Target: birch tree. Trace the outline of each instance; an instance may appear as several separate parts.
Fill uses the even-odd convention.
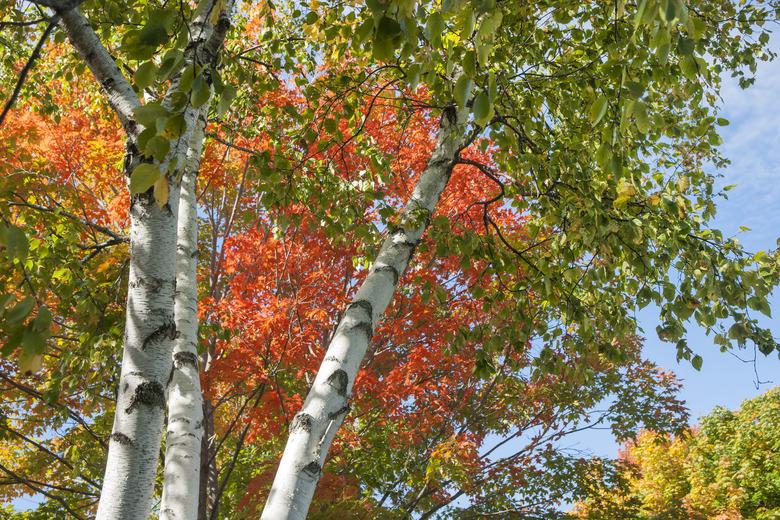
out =
[[[134,73],[136,88],[142,90],[171,77],[171,83],[160,103],[149,102],[142,105],[136,92],[79,8],[77,3],[41,1],[55,12],[50,23],[60,20],[69,40],[101,85],[126,134],[127,150],[124,167],[131,193],[130,265],[124,352],[113,431],[110,438],[106,469],[97,518],[147,518],[150,511],[165,409],[165,389],[171,373],[173,341],[176,335],[174,308],[177,213],[181,168],[200,108],[210,96],[213,66],[230,24],[231,3],[201,2],[191,21],[184,20],[180,51],[172,49],[158,66],[153,60],[142,63]],[[176,11],[148,11],[141,16],[143,28],[125,37],[123,44],[135,60],[152,57],[174,27]]]
[[[501,192],[494,200],[485,202],[483,220],[501,254],[490,262],[497,273],[521,264],[529,269],[529,276],[510,289],[512,295],[542,295],[541,310],[525,316],[520,342],[538,337],[547,344],[536,363],[541,373],[562,370],[550,347],[554,344],[579,351],[597,350],[619,359],[621,341],[638,330],[631,312],[654,301],[664,322],[657,332],[662,340],[676,342],[678,357],[700,368],[703,360],[685,342],[686,321],[692,317],[726,349],[752,341],[765,354],[777,348],[771,333],[749,316],[749,309],[769,311],[765,299],[777,281],[777,260],[770,255],[749,256],[737,242],[706,226],[715,211],[713,177],[703,167],[709,161],[724,165],[717,149],[717,91],[723,71],[739,75],[762,59],[770,59],[764,22],[776,13],[762,2],[738,6],[717,1],[693,7],[673,1],[643,1],[636,7],[620,2],[610,6],[550,3],[508,4],[495,2],[426,4],[369,2],[363,14],[351,17],[332,7],[346,27],[344,48],[361,49],[388,63],[414,88],[422,80],[440,104],[454,98],[457,106],[471,114],[471,124],[484,126],[499,148],[498,169],[474,163]],[[347,309],[302,408],[290,426],[290,434],[262,518],[305,518],[331,442],[349,409],[353,381],[373,331],[410,259],[399,252],[403,265],[386,260],[389,250],[413,249],[425,229],[423,225],[408,242],[395,243],[396,229],[391,229],[372,270]],[[530,239],[520,242],[506,235],[491,215],[490,206],[501,201],[529,219]],[[762,32],[759,40],[747,42],[736,34]],[[454,81],[448,73],[459,63],[465,72]],[[673,271],[682,277],[676,288],[670,279]],[[432,217],[434,206],[429,206],[424,217]],[[499,290],[496,299],[509,296]]]
[[[409,265],[409,261],[425,230],[441,194],[446,186],[459,153],[468,143],[454,109],[448,109],[442,116],[434,150],[428,164],[403,211],[400,226],[389,233],[370,272],[346,310],[327,349],[325,357],[301,411],[297,413],[290,429],[290,436],[262,517],[266,519],[277,518],[304,518],[322,470],[329,447],[349,408],[348,404],[355,378],[377,323],[390,302],[397,284]]]
[[[177,335],[174,341],[172,374],[167,389],[167,401],[168,411],[163,490],[160,514],[160,519],[197,518],[201,463],[200,458],[203,433],[203,402],[200,384],[198,344],[197,284],[198,232],[198,213],[196,191],[198,173],[203,146],[205,119],[208,102],[195,124],[187,154],[182,175],[178,217],[176,269],[176,288],[174,308]]]

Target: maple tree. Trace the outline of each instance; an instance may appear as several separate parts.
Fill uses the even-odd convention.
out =
[[[778,460],[776,451],[779,391],[775,388],[758,397],[745,401],[736,412],[719,407],[701,419],[699,425],[685,435],[670,437],[652,432],[645,432],[627,446],[621,457],[623,464],[613,484],[593,489],[590,496],[575,508],[575,517],[582,518],[745,518],[773,518],[780,507],[780,491],[777,486]]]
[[[316,508],[322,515],[343,508],[390,515],[399,506],[422,512],[447,504],[467,481],[469,494],[501,500],[514,500],[492,488],[498,478],[537,480],[537,494],[551,493],[553,503],[567,492],[539,478],[558,464],[561,472],[580,463],[542,450],[576,426],[577,418],[605,396],[617,393],[634,409],[612,409],[602,422],[619,426],[637,421],[661,428],[679,426],[683,412],[673,397],[675,385],[633,354],[623,364],[590,358],[600,375],[589,383],[590,398],[584,401],[583,382],[572,374],[533,382],[519,371],[534,360],[535,350],[521,352],[488,382],[478,370],[480,342],[471,343],[461,352],[449,351],[449,339],[467,323],[479,323],[485,332],[501,328],[502,320],[483,309],[478,285],[484,266],[464,267],[456,254],[439,258],[436,251],[453,237],[439,232],[430,246],[420,247],[421,265],[407,291],[389,314],[399,316],[377,332],[377,343],[353,413],[367,424],[352,431],[337,448],[344,458],[328,475]],[[348,205],[361,213],[354,232],[380,234],[373,222],[378,213],[367,193],[380,186],[363,183],[325,211],[296,204],[268,210],[257,206],[266,189],[251,166],[268,137],[230,139],[227,134],[208,144],[201,167],[204,224],[201,236],[203,343],[211,352],[204,379],[208,402],[218,403],[212,416],[218,441],[209,446],[218,470],[215,499],[208,511],[251,511],[259,506],[253,491],[268,485],[284,433],[305,388],[306,375],[315,371],[323,338],[333,331],[335,317],[364,268],[369,246],[349,236],[326,236],[314,219]],[[84,268],[95,266],[110,279],[115,291],[110,323],[111,336],[81,338],[83,347],[61,344],[68,358],[59,365],[55,352],[48,350],[42,373],[27,378],[8,364],[4,375],[35,390],[67,375],[46,406],[32,394],[8,389],[31,404],[29,415],[45,419],[37,429],[21,429],[28,438],[46,447],[48,452],[29,443],[2,464],[24,480],[8,489],[7,498],[30,491],[29,485],[45,482],[59,488],[43,490],[66,502],[49,499],[38,510],[89,512],[98,491],[105,454],[101,441],[110,433],[111,387],[99,378],[119,363],[113,348],[121,338],[122,271],[127,253],[122,241],[81,262],[91,253],[62,252]],[[21,127],[16,145],[35,155],[38,167],[71,175],[73,180],[31,185],[29,191],[8,193],[22,204],[29,204],[31,192],[40,208],[56,208],[74,215],[81,205],[97,208],[86,222],[107,227],[121,237],[127,226],[127,207],[121,191],[108,188],[121,176],[122,143],[104,107],[85,111],[81,124],[64,131],[71,123],[31,111],[11,115],[30,121]],[[322,161],[340,160],[333,175],[348,181],[375,171],[377,177],[387,174],[373,164],[386,156],[393,172],[420,172],[432,143],[429,130],[436,121],[418,111],[405,115],[383,101],[366,123],[366,142],[376,142],[376,156],[363,153],[361,144],[323,155]],[[481,207],[473,204],[493,194],[477,169],[465,166],[456,169],[452,192],[442,202],[463,240],[482,240]],[[478,450],[503,441],[489,437],[501,433],[511,441],[542,425],[548,433],[517,450],[524,454],[502,462],[477,455]],[[79,220],[21,205],[9,217],[54,219],[81,237],[95,228]],[[105,172],[104,190],[87,197],[62,198],[64,184],[75,190],[95,171]],[[388,207],[406,194],[413,179],[397,174],[398,182],[384,185]],[[87,80],[62,91],[61,107],[90,90]],[[70,146],[39,142],[29,125],[33,123]],[[89,419],[86,427],[68,421],[63,403]],[[521,234],[523,224],[505,211],[495,217]],[[275,94],[278,108],[302,103],[300,96]],[[7,164],[8,188],[18,190],[15,179],[21,163]],[[394,462],[408,456],[413,445],[419,463],[394,468]],[[323,277],[323,269],[340,264],[344,277]],[[509,430],[503,425],[511,418],[525,418],[525,427]],[[79,330],[79,315],[64,309],[57,313],[75,318],[66,325]],[[7,411],[9,432],[20,426],[12,408]],[[56,438],[40,442],[51,428],[66,428]],[[489,162],[488,152],[473,151],[473,159]],[[8,433],[7,446],[19,446],[19,437]],[[443,313],[449,317],[445,328],[433,318]],[[66,395],[92,396],[90,405]],[[622,374],[628,374],[636,386],[624,386]],[[566,393],[579,402],[566,405],[561,398]],[[521,395],[532,400],[526,407],[515,399]],[[668,410],[660,419],[655,414],[656,405]],[[372,498],[373,492],[387,494],[384,502]],[[467,449],[473,460],[462,460],[461,449]],[[63,458],[51,470],[53,453]],[[237,187],[229,179],[247,175]],[[488,277],[479,282],[488,288],[494,281]],[[501,400],[487,400],[491,392],[501,396]],[[42,237],[53,226],[40,227]],[[225,133],[235,125],[228,120]],[[407,153],[393,154],[399,146]]]
[[[144,518],[161,492],[160,516],[180,514],[216,518],[220,511],[257,511],[266,502],[266,517],[303,517],[323,476],[313,515],[351,508],[369,513],[471,514],[550,507],[574,493],[593,464],[555,451],[555,442],[587,422],[597,402],[616,399],[596,424],[610,423],[622,439],[639,426],[674,430],[683,419],[673,380],[640,359],[632,310],[653,301],[662,309],[661,339],[677,342],[678,355],[698,366],[702,358],[684,343],[685,322],[693,317],[725,348],[753,341],[767,354],[776,346],[747,309],[768,312],[766,297],[776,281],[777,262],[770,252],[752,256],[708,226],[718,197],[704,163],[724,164],[718,152],[716,95],[722,73],[742,74],[768,55],[764,21],[773,15],[762,3],[709,2],[690,10],[680,2],[599,5],[479,2],[334,4],[319,2],[238,8],[224,50],[216,61],[232,3],[176,6],[141,3],[81,6],[98,33],[68,4],[46,0],[54,15],[30,5],[10,3],[8,48],[20,56],[55,34],[31,68],[8,59],[3,84],[15,85],[2,131],[9,132],[4,196],[16,204],[5,212],[2,240],[6,262],[4,347],[8,391],[20,396],[22,414],[43,416],[12,479],[49,497],[43,508],[89,511],[102,487],[102,514]],[[123,298],[159,302],[155,311],[129,309],[124,362],[111,349],[121,343]],[[155,475],[165,406],[169,417],[165,472]],[[56,488],[46,489],[40,460],[59,460]],[[73,79],[87,64],[99,78],[106,95]],[[483,453],[529,436],[531,440],[507,458]],[[58,22],[86,61],[64,52]],[[152,284],[125,276],[128,239],[130,271],[151,273]],[[77,104],[78,118],[62,111],[79,93],[93,102]],[[24,433],[13,420],[7,423],[12,447]],[[105,438],[110,435],[107,479],[101,482]],[[195,287],[195,250],[201,251],[200,284]],[[118,114],[125,136],[113,125],[106,105]],[[290,437],[274,481],[274,469],[289,430]],[[56,172],[49,183],[37,175],[41,167]],[[137,371],[134,347],[149,364]],[[131,213],[142,201],[152,218]],[[72,136],[66,148],[47,135]],[[197,367],[201,367],[206,400],[201,401]],[[460,496],[470,498],[470,508],[458,512]],[[64,424],[68,432],[40,443]],[[196,41],[216,27],[205,48]],[[324,464],[333,441],[332,469]]]

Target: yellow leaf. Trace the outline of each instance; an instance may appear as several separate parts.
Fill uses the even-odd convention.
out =
[[[212,25],[216,25],[223,8],[224,0],[216,0],[213,4],[212,10],[209,14],[209,23]]]
[[[637,191],[636,187],[629,181],[625,179],[621,179],[618,185],[617,190],[618,197],[625,197],[630,198],[636,195]]]
[[[32,374],[37,372],[41,370],[42,366],[42,355],[38,354],[32,355],[22,354],[19,359],[19,367],[20,371],[24,374]]]
[[[169,196],[169,188],[167,178],[163,176],[155,182],[154,187],[154,196],[158,206],[163,207],[168,202]]]

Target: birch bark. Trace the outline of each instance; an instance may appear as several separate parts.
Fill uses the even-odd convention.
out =
[[[331,443],[348,410],[352,387],[376,325],[390,302],[399,280],[407,268],[414,250],[428,225],[430,217],[450,177],[451,172],[465,140],[453,109],[447,110],[442,117],[435,147],[425,169],[402,213],[402,225],[397,229],[390,230],[369,273],[345,311],[302,408],[296,415],[290,427],[289,437],[261,518],[265,520],[305,519]]]
[[[197,218],[196,183],[203,145],[206,110],[202,110],[192,135],[183,172],[179,200],[176,264],[176,288],[174,304],[174,312],[177,334],[173,349],[173,368],[167,390],[168,418],[163,490],[160,514],[160,520],[183,520],[196,518],[198,506],[201,440],[203,433],[203,410],[198,365],[197,267]]]
[[[133,196],[130,211],[130,262],[124,351],[115,414],[97,517],[101,520],[147,519],[150,515],[166,401],[165,388],[171,376],[173,340],[177,336],[174,319],[175,269],[179,188],[176,172],[168,172],[170,191],[168,203],[160,208],[150,192]],[[59,14],[70,41],[79,52],[105,91],[127,134],[127,152],[124,169],[128,177],[142,158],[135,144],[141,129],[134,119],[133,111],[140,103],[131,86],[82,14],[64,2],[55,1],[50,4]],[[230,26],[231,1],[203,0],[191,25],[191,39],[184,55],[190,63],[212,64]],[[184,111],[186,130],[161,165],[163,172],[173,159],[182,164],[198,112],[190,107]],[[223,6],[213,26],[209,21],[217,5]],[[171,102],[167,95],[163,105]],[[179,80],[174,80],[171,93]]]

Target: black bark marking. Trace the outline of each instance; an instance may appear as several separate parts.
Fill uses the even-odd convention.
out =
[[[166,338],[172,341],[176,336],[176,326],[174,321],[170,320],[161,325],[144,339],[141,347],[143,351],[152,343],[160,341]]]
[[[189,419],[185,417],[178,417],[169,421],[169,423],[182,422],[186,422],[187,424],[191,423],[190,419]]]
[[[326,383],[336,389],[337,393],[343,397],[346,396],[349,378],[346,372],[342,369],[336,369],[328,378]]]
[[[368,321],[360,321],[350,326],[346,321],[342,321],[339,325],[337,329],[336,334],[346,334],[350,333],[354,330],[363,332],[366,336],[368,341],[372,341],[373,333],[372,317],[370,317]]]
[[[139,384],[136,388],[130,404],[124,411],[129,414],[140,405],[145,405],[165,409],[165,397],[163,385],[155,381],[146,381]]]
[[[352,302],[348,305],[347,310],[354,308],[359,308],[363,309],[367,313],[369,317],[373,318],[373,308],[371,303],[367,300],[357,300]]]
[[[371,341],[373,334],[373,328],[371,322],[360,322],[348,328],[349,331],[356,330],[363,332],[366,336],[368,341]]]
[[[180,369],[186,365],[190,365],[197,368],[198,364],[198,359],[196,354],[191,352],[176,352],[173,356],[173,361],[175,369]]]
[[[346,415],[350,410],[351,409],[348,403],[345,403],[340,409],[334,412],[332,412],[328,414],[328,418],[331,420],[335,419],[341,415]]]
[[[152,277],[147,278],[138,278],[129,282],[130,288],[135,288],[145,286],[152,292],[156,292],[161,290],[165,284],[169,284],[175,286],[175,280],[167,280],[162,278]]]
[[[450,105],[445,107],[443,111],[443,115],[440,126],[444,127],[445,118],[450,125],[457,125],[457,109],[455,105]]]
[[[291,432],[303,431],[307,432],[311,432],[314,422],[313,417],[305,413],[297,413],[290,427]]]
[[[381,265],[373,270],[377,273],[382,272],[390,272],[393,278],[393,285],[397,285],[400,277],[398,270],[394,267],[390,265]]]
[[[115,432],[110,435],[110,440],[111,440],[125,446],[133,446],[134,444],[132,440],[126,435],[120,432]]]
[[[313,461],[303,467],[301,471],[306,474],[312,478],[319,479],[321,472],[322,467],[318,462]]]
[[[403,240],[398,241],[394,240],[392,246],[394,249],[403,248],[407,249],[410,257],[411,257],[419,244],[419,240],[415,241],[408,240],[406,234],[402,229],[393,235],[400,234]],[[430,221],[430,216],[428,216],[425,221],[429,223]],[[426,228],[428,224],[426,223]]]

